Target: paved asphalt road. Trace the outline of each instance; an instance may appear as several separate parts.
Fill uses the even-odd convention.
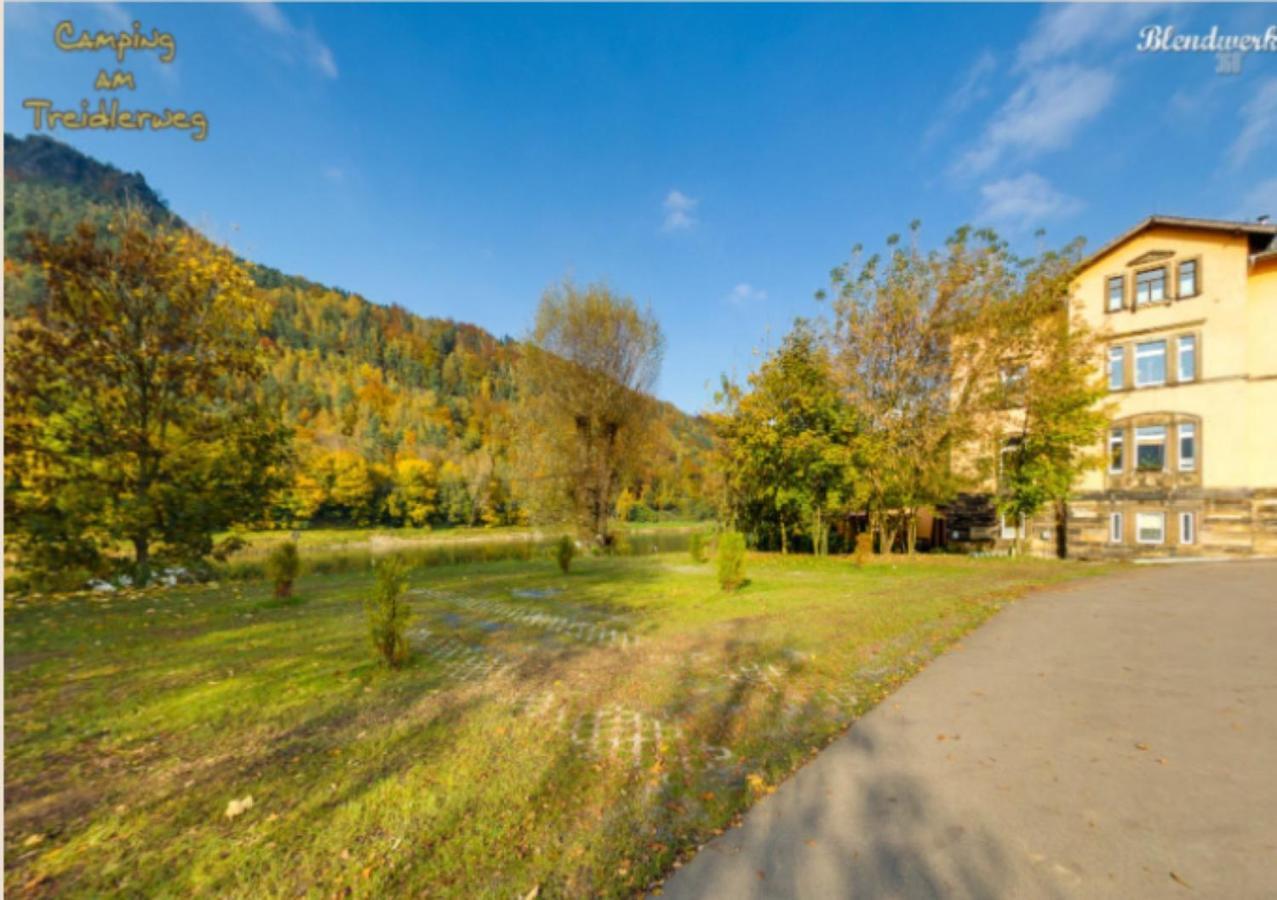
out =
[[[750,812],[741,826],[713,841],[665,884],[662,898],[879,898],[982,897],[1277,898],[1277,561],[1143,567],[1105,579],[1041,593],[1009,607],[889,698]]]

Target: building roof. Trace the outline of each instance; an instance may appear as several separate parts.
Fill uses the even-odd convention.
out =
[[[1167,227],[1194,230],[1216,231],[1240,235],[1267,237],[1271,240],[1277,236],[1277,223],[1268,222],[1225,220],[1159,215],[1152,215],[1088,255],[1080,264],[1079,268],[1086,268],[1098,259],[1143,232],[1154,227]]]

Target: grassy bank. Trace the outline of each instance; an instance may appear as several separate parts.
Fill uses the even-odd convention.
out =
[[[750,557],[748,586],[732,596],[718,591],[710,564],[693,565],[685,555],[581,559],[569,577],[542,561],[509,561],[418,570],[412,578],[414,659],[404,671],[386,672],[372,662],[358,599],[370,589],[365,572],[304,577],[299,602],[281,605],[264,585],[205,586],[131,595],[106,593],[11,605],[6,609],[6,889],[16,895],[179,894],[193,891],[240,896],[308,894],[501,896],[626,895],[642,890],[937,653],[1023,591],[1101,570],[1058,561],[939,558],[876,563],[859,570],[844,559]],[[252,796],[252,805],[229,817],[228,804]]]

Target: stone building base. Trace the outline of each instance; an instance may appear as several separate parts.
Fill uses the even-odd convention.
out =
[[[1068,503],[1063,555],[1081,559],[1108,559],[1277,556],[1277,488],[1230,490],[1191,487],[1169,491],[1132,490],[1096,492],[1077,495]],[[1016,542],[1005,533],[991,494],[963,494],[938,511],[945,519],[945,549],[955,552],[1009,553]],[[1021,549],[1026,553],[1039,556],[1061,555],[1054,510],[1045,511],[1021,526]],[[1141,541],[1137,529],[1138,513],[1163,513],[1164,528],[1161,541]],[[1120,513],[1121,540],[1112,539],[1113,513]],[[1181,529],[1181,514],[1192,516],[1185,529]]]

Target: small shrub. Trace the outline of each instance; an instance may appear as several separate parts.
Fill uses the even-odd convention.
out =
[[[564,535],[559,540],[556,545],[556,560],[561,570],[564,574],[568,574],[570,570],[571,564],[576,552],[575,542],[570,536]]]
[[[689,546],[689,552],[692,562],[698,564],[704,563],[706,559],[705,554],[705,546],[704,537],[700,532],[696,532],[691,535]]]
[[[293,583],[297,577],[300,569],[300,560],[296,543],[290,540],[282,543],[272,550],[266,561],[266,575],[274,584],[274,597],[279,598],[291,597]]]
[[[745,583],[744,561],[745,551],[745,539],[743,534],[733,531],[724,533],[719,539],[717,567],[720,586],[726,591],[734,590]]]
[[[363,600],[373,647],[384,663],[393,668],[400,666],[408,657],[408,646],[405,634],[410,615],[408,604],[403,596],[407,586],[408,563],[404,558],[397,556],[386,556],[375,564],[375,580],[372,596]]]
[[[231,534],[215,545],[210,555],[215,561],[224,563],[232,556],[249,546],[247,542],[240,534]]]
[[[854,551],[854,562],[857,567],[862,567],[868,562],[873,550],[873,536],[869,531],[857,533],[855,540]]]

